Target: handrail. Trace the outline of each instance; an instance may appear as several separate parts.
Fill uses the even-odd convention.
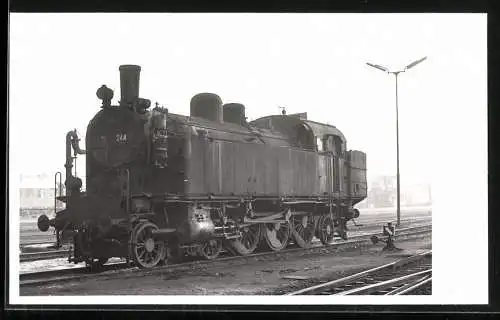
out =
[[[72,169],[73,167],[73,161],[76,157],[77,154],[86,154],[87,152],[79,147],[79,139],[77,134],[76,129],[68,132],[66,136],[66,161],[65,165],[66,171],[66,179],[65,183],[66,187],[66,195],[69,197],[71,194],[71,188],[69,184],[73,177]],[[75,157],[72,157],[71,152],[73,148]],[[76,175],[76,165],[75,167],[75,177]]]
[[[70,135],[71,143],[75,153],[75,155],[78,154],[86,154],[87,152],[87,151],[80,148],[79,143],[80,139],[79,139],[75,128],[73,131],[68,132],[68,135]]]
[[[128,168],[127,168],[125,169],[124,169],[126,176],[126,190],[125,194],[126,200],[126,212],[129,213],[130,211],[130,173]]]

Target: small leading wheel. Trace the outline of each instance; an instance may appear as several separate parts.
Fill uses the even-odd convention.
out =
[[[284,223],[267,223],[262,225],[262,230],[265,241],[267,247],[273,251],[279,251],[283,249],[287,246],[291,231],[289,222]]]
[[[240,255],[248,255],[254,252],[258,245],[260,241],[261,233],[261,228],[259,224],[256,224],[244,227],[240,230],[241,232],[241,238],[231,241],[231,245],[235,252]]]
[[[222,246],[223,242],[222,239],[212,239],[207,241],[202,244],[201,253],[204,258],[208,260],[212,260],[217,258],[221,252],[222,250]]]
[[[152,230],[158,230],[158,227],[153,223],[149,222],[145,222],[137,225],[134,229],[131,236],[132,238],[132,256],[136,264],[141,268],[151,268],[156,266],[159,262],[165,258],[166,252],[166,248],[164,242],[155,240],[152,235]]]
[[[318,227],[318,238],[320,239],[321,243],[325,245],[330,243],[333,240],[334,236],[334,230],[333,221],[329,215],[324,215],[326,216],[322,216],[319,220]]]
[[[302,248],[307,248],[311,246],[313,238],[315,234],[315,223],[313,215],[305,215],[303,216],[293,216],[293,225],[292,234],[295,241],[298,246]]]

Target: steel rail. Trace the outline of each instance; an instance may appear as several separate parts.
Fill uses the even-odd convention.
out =
[[[426,270],[403,276],[397,278],[384,281],[349,290],[333,294],[336,295],[362,295],[360,294],[366,295],[385,289],[402,284],[408,283],[409,279],[421,276],[425,276],[431,273],[433,269],[428,269],[430,270]]]
[[[64,249],[62,250],[57,250],[37,252],[23,253],[20,254],[20,262],[28,262],[42,260],[46,260],[64,257],[69,254],[69,249]],[[398,232],[402,232],[411,231],[421,228],[426,228],[432,225],[421,225],[417,226],[407,228],[399,229],[398,228]],[[351,236],[350,240],[362,238],[369,236],[376,235],[381,235],[378,233],[365,233],[367,234],[362,234]],[[319,240],[316,240],[314,244],[319,243]],[[341,241],[337,243],[342,243]],[[289,248],[285,250],[290,250]]]
[[[137,267],[131,267],[124,262],[120,262],[104,265],[101,272],[95,273],[89,273],[89,269],[85,267],[80,267],[56,270],[52,270],[39,272],[33,272],[20,274],[20,286],[33,285],[38,285],[44,283],[63,281],[86,278],[106,277],[111,274],[120,274],[140,272],[149,273],[154,273],[169,270],[176,270],[184,267],[201,266],[220,263],[226,263],[232,261],[239,261],[243,262],[257,259],[276,258],[297,253],[309,254],[320,253],[324,250],[332,250],[333,251],[344,248],[357,248],[364,244],[371,243],[370,236],[374,234],[360,235],[357,240],[350,240],[328,244],[329,245],[320,245],[309,248],[293,248],[276,252],[272,251],[258,253],[245,256],[235,256],[225,257],[213,260],[198,260],[161,266],[149,269],[141,269]],[[396,238],[401,237],[408,237],[424,235],[432,230],[427,229],[422,230],[417,230],[412,233],[396,235]]]
[[[69,249],[64,249],[62,250],[56,250],[36,252],[24,253],[20,253],[20,262],[28,262],[42,260],[47,260],[51,259],[64,257],[69,254]],[[414,230],[420,228],[426,228],[433,225],[427,224],[422,225],[418,225],[411,227],[398,229],[397,232],[405,232],[409,230]],[[351,236],[350,239],[357,239],[362,237],[366,237],[368,235],[372,236],[373,235],[380,235],[380,233],[368,233],[364,234],[360,234]],[[315,244],[319,242],[316,238]]]
[[[51,244],[55,244],[55,238],[54,240],[50,240],[42,241],[44,240],[38,241],[34,241],[32,242],[28,241],[24,241],[24,243],[21,239],[20,243],[20,246],[21,248],[33,246],[38,245],[42,245],[46,244],[50,245]]]
[[[56,250],[50,251],[36,252],[24,253],[20,254],[20,262],[29,262],[42,260],[46,260],[64,257],[69,255],[70,250],[66,249],[67,250]]]
[[[21,229],[20,236],[20,246],[25,247],[35,245],[47,244],[51,244],[55,243],[55,236],[43,233],[32,235],[22,235],[23,231]],[[386,219],[382,219],[375,217],[367,217],[365,222],[363,220],[355,222],[359,225],[354,225],[354,228],[358,226],[363,228],[367,228],[380,226],[381,223],[387,222]],[[412,223],[422,223],[426,220],[431,220],[432,216],[428,215],[429,216],[419,216],[404,218],[400,221],[403,223],[407,222]],[[28,238],[48,238],[50,237],[54,237],[54,239],[50,240],[31,240]],[[37,230],[28,230],[31,231],[39,231]],[[353,228],[352,226],[348,228]],[[382,220],[384,221],[377,221]]]
[[[30,240],[22,239],[27,237],[22,235],[20,237],[20,241],[19,245],[22,247],[29,246],[45,244],[52,244],[56,242],[56,239],[54,235],[53,239],[49,239],[53,236],[47,236],[39,235],[35,236],[38,238],[42,238],[43,239],[38,239]],[[32,237],[27,236],[31,239]]]
[[[371,275],[383,270],[394,270],[408,264],[422,259],[427,256],[432,254],[432,250],[430,250],[414,256],[396,261],[364,271],[339,279],[335,280],[325,283],[306,288],[286,294],[287,295],[308,295],[319,294],[324,291],[331,290],[336,287],[340,287]]]
[[[397,295],[404,295],[414,291],[419,288],[423,286],[432,281],[432,276],[428,276],[430,277],[427,277],[421,281],[418,282],[413,284],[413,286],[411,286],[400,291],[394,294]]]
[[[398,295],[398,293],[414,285],[419,282],[424,280],[430,277],[431,276],[425,276],[423,277],[418,279],[412,282],[409,282],[404,285],[400,287],[398,287],[384,294],[385,295]]]

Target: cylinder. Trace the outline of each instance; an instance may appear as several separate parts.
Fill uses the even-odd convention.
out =
[[[138,99],[139,95],[140,73],[142,67],[135,65],[122,65],[119,67],[120,75],[120,79],[121,95],[120,106],[132,106],[134,102]]]
[[[212,121],[222,123],[223,121],[222,102],[221,98],[217,95],[212,93],[199,93],[191,98],[190,109],[190,113],[191,117],[198,117],[206,119]]]
[[[228,122],[233,123],[240,125],[244,125],[246,122],[245,111],[245,107],[243,104],[237,103],[229,103],[223,105],[223,118],[224,122]]]

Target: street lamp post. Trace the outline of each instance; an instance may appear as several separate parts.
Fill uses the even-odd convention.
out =
[[[393,74],[395,77],[395,86],[396,108],[396,159],[397,173],[396,177],[397,197],[397,226],[400,226],[400,179],[399,156],[399,126],[398,103],[398,76],[399,74],[408,70],[427,59],[427,56],[413,62],[406,66],[403,70],[395,71],[391,71],[387,68],[383,66],[377,64],[367,63],[366,64],[372,67],[387,73],[388,74]]]

